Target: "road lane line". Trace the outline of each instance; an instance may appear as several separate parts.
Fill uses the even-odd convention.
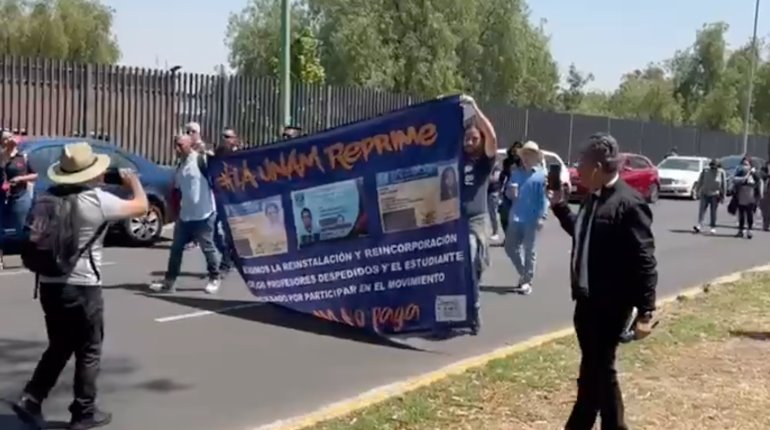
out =
[[[0,276],[10,276],[27,274],[31,274],[32,273],[28,270],[24,268],[19,268],[21,269],[16,269],[10,270],[0,271]],[[118,263],[116,262],[104,262],[101,266],[103,267],[115,265]]]
[[[164,323],[211,315],[228,313],[236,310],[249,308],[258,306],[264,304],[260,302],[255,302],[225,307],[216,310],[200,311],[170,316],[157,318],[153,321],[160,323]]]
[[[521,342],[499,348],[487,353],[464,359],[439,369],[369,390],[357,396],[333,403],[306,414],[276,421],[271,423],[250,428],[253,430],[301,430],[331,420],[347,416],[355,412],[443,380],[451,376],[462,374],[471,369],[482,367],[493,360],[506,358],[514,354],[529,350],[549,342],[572,335],[574,331],[572,325],[552,332],[531,337]],[[767,264],[721,276],[693,287],[686,288],[658,300],[656,304],[659,308],[686,298],[692,298],[705,292],[708,288],[739,281],[747,273],[770,272],[770,264]]]

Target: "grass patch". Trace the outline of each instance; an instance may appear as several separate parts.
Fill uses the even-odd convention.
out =
[[[629,425],[635,429],[770,430],[770,274],[749,274],[736,283],[710,288],[708,293],[672,304],[658,313],[661,323],[649,339],[620,347],[618,366],[626,403]],[[574,400],[579,353],[574,336],[551,342],[536,348],[502,359],[344,417],[313,426],[307,430],[538,430],[562,428]]]

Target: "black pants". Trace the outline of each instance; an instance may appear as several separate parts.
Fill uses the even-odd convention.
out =
[[[738,205],[739,230],[753,230],[755,206],[753,205]]]
[[[581,300],[576,303],[574,318],[574,324],[582,355],[579,373],[577,399],[566,426],[566,430],[591,430],[599,414],[601,417],[601,430],[628,430],[624,418],[624,406],[615,368],[616,353],[622,331],[631,309],[595,304],[589,300]]]
[[[32,378],[25,388],[25,392],[41,402],[47,398],[73,353],[76,359],[74,381],[74,400],[69,409],[74,417],[87,417],[94,413],[97,391],[96,382],[99,371],[104,330],[103,311],[104,307],[101,287],[58,284],[40,284],[40,300],[44,313],[49,345],[38,364]]]

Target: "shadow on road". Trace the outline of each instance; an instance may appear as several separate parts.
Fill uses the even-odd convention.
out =
[[[745,338],[753,340],[762,341],[770,341],[770,332],[764,331],[753,331],[735,330],[731,330],[730,333],[731,336]]]
[[[718,230],[713,234],[707,232],[702,232],[698,234],[694,233],[693,229],[669,229],[670,232],[678,234],[700,235],[705,237],[728,238],[736,238],[736,234],[735,229],[727,233],[722,233]]]
[[[13,401],[17,398],[34,369],[43,352],[47,346],[46,342],[0,338],[0,398]],[[166,378],[149,379],[137,383],[135,378],[131,381],[133,375],[138,369],[137,365],[130,359],[106,356],[102,360],[99,381],[99,389],[100,395],[108,393],[139,391],[165,394],[188,389],[192,387]],[[48,406],[58,410],[65,410],[72,398],[72,384],[73,374],[71,366],[73,358],[46,402]],[[24,429],[7,405],[0,405],[0,429],[7,430]]]
[[[521,294],[517,290],[512,287],[508,286],[480,286],[479,288],[480,292],[485,293],[492,293],[500,295],[509,295],[513,294],[517,295]]]
[[[146,284],[123,284],[104,287],[110,289],[125,289],[146,297],[164,301],[191,308],[218,313],[240,319],[324,336],[328,336],[358,342],[401,349],[428,352],[422,349],[381,336],[378,336],[344,324],[325,320],[277,305],[251,301],[210,298],[187,296],[176,294],[147,294],[146,289]]]

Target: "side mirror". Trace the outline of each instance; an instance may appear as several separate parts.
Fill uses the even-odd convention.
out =
[[[622,170],[628,172],[626,171],[630,171],[633,169],[628,165],[627,164],[622,167]]]

